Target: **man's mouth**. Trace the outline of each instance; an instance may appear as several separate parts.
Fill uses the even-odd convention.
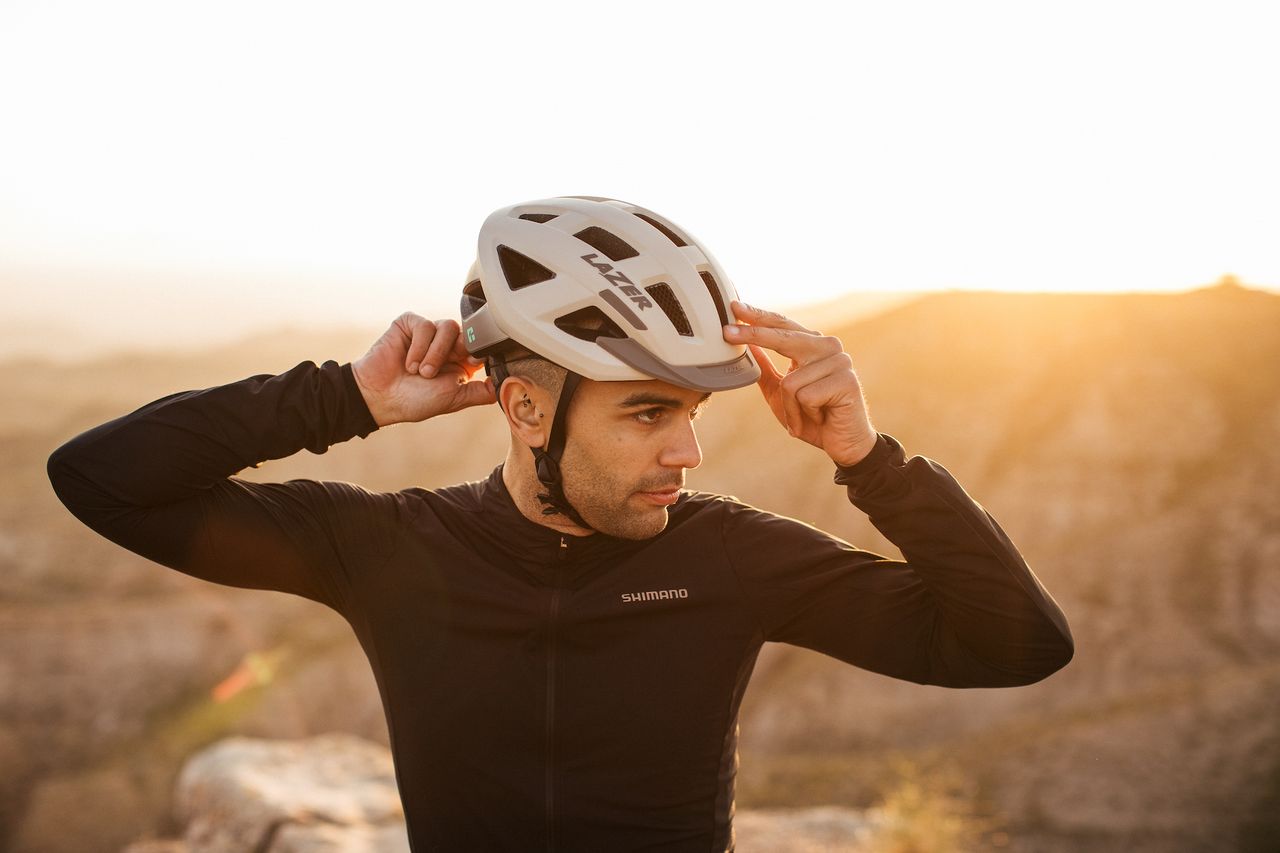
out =
[[[678,498],[682,487],[678,484],[664,487],[658,490],[646,490],[638,492],[644,498],[653,503],[660,505],[670,505],[675,503]]]

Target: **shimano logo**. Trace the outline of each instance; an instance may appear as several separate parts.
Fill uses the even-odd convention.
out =
[[[630,279],[620,270],[615,269],[610,263],[594,260],[599,257],[595,252],[580,257],[598,271],[601,276],[630,298],[637,308],[641,310],[651,307],[652,303]]]
[[[658,590],[632,593],[624,593],[620,595],[624,602],[633,602],[685,598],[689,597],[687,589],[681,588],[677,589]]]

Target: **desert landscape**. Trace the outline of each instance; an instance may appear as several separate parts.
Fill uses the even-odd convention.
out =
[[[805,649],[766,645],[742,707],[738,812],[913,803],[921,822],[954,820],[974,830],[971,849],[1062,851],[1275,850],[1280,836],[1280,314],[1280,296],[1226,281],[1187,293],[1057,293],[937,292],[857,310],[857,299],[796,315],[807,325],[841,337],[862,382],[874,424],[906,447],[941,464],[998,520],[1069,618],[1077,653],[1066,669],[1028,688],[958,690],[921,686],[862,671]],[[137,839],[178,835],[172,795],[181,765],[191,755],[231,736],[290,739],[340,731],[386,745],[386,725],[368,663],[342,617],[302,597],[216,586],[147,562],[83,528],[55,498],[44,468],[50,452],[78,433],[168,394],[289,369],[301,361],[354,361],[382,330],[283,330],[204,350],[135,350],[68,360],[13,355],[0,362],[0,431],[6,487],[0,491],[0,824],[0,849],[22,852],[118,851]],[[688,487],[730,494],[768,510],[798,518],[867,549],[901,558],[831,481],[834,466],[818,449],[787,438],[753,388],[714,395],[698,429],[706,462],[688,475]],[[423,423],[390,427],[331,449],[268,462],[237,475],[251,480],[336,479],[388,491],[482,479],[505,455],[508,439],[497,412],[483,407]]]

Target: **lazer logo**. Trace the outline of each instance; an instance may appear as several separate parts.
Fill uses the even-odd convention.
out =
[[[688,593],[687,589],[682,588],[678,589],[659,590],[633,593],[624,593],[620,595],[624,602],[631,602],[646,601],[681,598],[688,598]]]
[[[627,277],[621,270],[617,270],[610,263],[594,260],[599,257],[595,252],[580,257],[598,271],[604,278],[630,298],[638,309],[642,310],[652,306],[652,302]]]

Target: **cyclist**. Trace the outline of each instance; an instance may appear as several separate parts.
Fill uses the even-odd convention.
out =
[[[557,197],[504,207],[486,219],[462,301],[462,323],[405,314],[355,363],[304,362],[288,371],[168,396],[76,436],[50,455],[48,471],[55,490],[71,512],[102,536],[163,565],[217,583],[300,594],[342,613],[367,654],[381,694],[412,850],[731,851],[739,706],[763,642],[793,643],[890,677],[949,687],[1005,687],[1033,683],[1064,667],[1075,649],[1066,618],[995,520],[940,465],[872,427],[855,371],[839,340],[742,303],[718,262],[688,231],[649,209],[602,197]],[[824,450],[835,467],[834,482],[906,558],[896,561],[731,497],[683,488],[685,471],[702,462],[693,423],[710,393],[757,384],[774,415],[792,436]],[[246,467],[307,449],[314,453],[381,428],[497,401],[511,436],[509,455],[484,479],[442,488],[376,492],[345,482],[254,483],[232,476]],[[791,361],[785,374],[775,369],[767,350]]]

